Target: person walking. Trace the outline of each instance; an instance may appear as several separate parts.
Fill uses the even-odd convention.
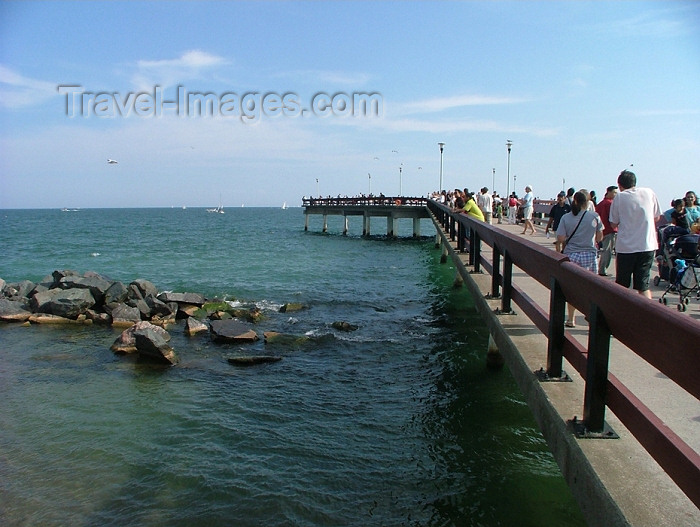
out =
[[[531,235],[534,235],[536,231],[534,225],[532,221],[534,205],[534,196],[532,193],[532,188],[529,184],[525,188],[526,193],[523,197],[522,202],[523,209],[524,227],[524,231],[520,234],[526,234],[528,229],[532,230]]]
[[[608,186],[603,199],[596,207],[596,211],[600,217],[604,225],[603,236],[598,266],[598,274],[601,276],[607,276],[607,271],[612,261],[612,256],[615,249],[615,244],[617,233],[617,229],[612,227],[609,220],[610,207],[617,193],[617,186]]]
[[[483,215],[485,219],[485,222],[490,224],[492,223],[493,201],[492,196],[488,192],[488,187],[483,187],[480,192],[476,199],[477,204]]]
[[[611,204],[609,218],[611,226],[618,229],[616,244],[616,282],[628,289],[631,284],[638,293],[651,299],[651,292],[649,288],[650,271],[654,260],[654,254],[658,247],[658,240],[655,223],[661,215],[658,199],[652,189],[637,186],[636,174],[625,169],[619,174],[617,182],[620,191]]]
[[[519,201],[515,192],[514,191],[508,199],[508,224],[515,225],[517,222],[517,213]]]
[[[588,191],[580,190],[573,195],[571,211],[561,218],[557,231],[557,239],[563,246],[563,254],[569,257],[569,260],[577,265],[594,273],[598,273],[597,254],[597,243],[603,239],[603,224],[598,214],[587,210],[588,199]],[[575,307],[571,304],[567,305],[568,315],[565,325],[571,328],[575,327]]]
[[[560,221],[563,216],[571,211],[571,207],[566,202],[566,195],[562,190],[557,197],[557,201],[551,209],[549,215],[549,220],[544,232],[548,237],[550,229],[556,234]],[[562,245],[556,237],[554,244],[556,252],[562,252]]]

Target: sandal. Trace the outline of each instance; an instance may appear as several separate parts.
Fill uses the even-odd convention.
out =
[[[574,322],[566,321],[565,324],[566,327],[570,328],[574,328],[576,327]]]

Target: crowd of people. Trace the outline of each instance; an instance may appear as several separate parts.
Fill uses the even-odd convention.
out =
[[[652,298],[649,286],[651,271],[659,245],[658,228],[665,223],[671,224],[663,231],[665,236],[700,233],[700,206],[694,191],[688,191],[683,198],[673,199],[670,209],[662,212],[656,194],[649,188],[637,186],[636,174],[624,169],[617,178],[617,185],[608,186],[600,203],[594,191],[570,189],[559,193],[549,213],[549,218],[544,231],[548,238],[550,231],[555,233],[554,249],[568,256],[576,265],[605,277],[615,259],[615,282],[627,288],[631,287],[640,294]],[[522,219],[524,234],[534,235],[537,231],[533,222],[534,208],[533,186],[527,185],[522,199],[514,191],[509,197],[501,197],[484,186],[478,193],[463,189],[433,193],[432,198],[445,204],[453,209],[490,224],[494,217],[500,225],[504,221],[512,225]],[[575,327],[575,309],[568,305],[567,327]]]

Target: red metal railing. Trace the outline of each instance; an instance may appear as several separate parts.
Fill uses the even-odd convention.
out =
[[[674,381],[691,395],[700,399],[700,322],[687,316],[681,316],[665,307],[598,277],[570,262],[567,257],[487,224],[454,212],[442,204],[429,200],[427,206],[452,240],[457,239],[458,249],[469,250],[469,263],[477,271],[483,266],[492,276],[492,297],[501,299],[500,313],[512,312],[511,302],[515,302],[548,339],[547,373],[553,377],[561,376],[563,356],[585,378],[583,420],[589,430],[602,433],[606,406],[613,412],[695,505],[700,507],[700,456],[647,407],[618,379],[608,371],[608,355],[612,336]],[[587,349],[564,333],[565,302],[570,302],[589,319],[589,335]],[[548,311],[537,304],[520,288],[512,282],[512,266],[516,266],[550,290],[550,305]],[[488,261],[480,256],[482,242],[493,248],[493,261]],[[660,335],[668,336],[659,347]]]

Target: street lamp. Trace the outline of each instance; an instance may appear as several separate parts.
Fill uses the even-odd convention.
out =
[[[369,191],[368,195],[371,195],[371,173],[368,173],[369,185]]]
[[[445,144],[444,142],[439,142],[438,145],[439,145],[440,153],[440,171],[439,176],[440,180],[439,189],[440,193],[442,192],[443,182],[443,152]]]
[[[507,148],[507,196],[510,196],[510,186],[509,188],[510,180],[510,160],[511,148],[513,143],[511,140],[507,140],[506,144]],[[515,182],[514,185],[515,187]]]
[[[492,184],[491,191],[492,193],[495,192],[495,168],[492,168]]]
[[[317,190],[316,195],[320,197],[319,188],[319,180],[320,179],[316,178],[316,188]]]
[[[399,196],[402,196],[402,163],[399,168],[400,176],[400,187]]]

